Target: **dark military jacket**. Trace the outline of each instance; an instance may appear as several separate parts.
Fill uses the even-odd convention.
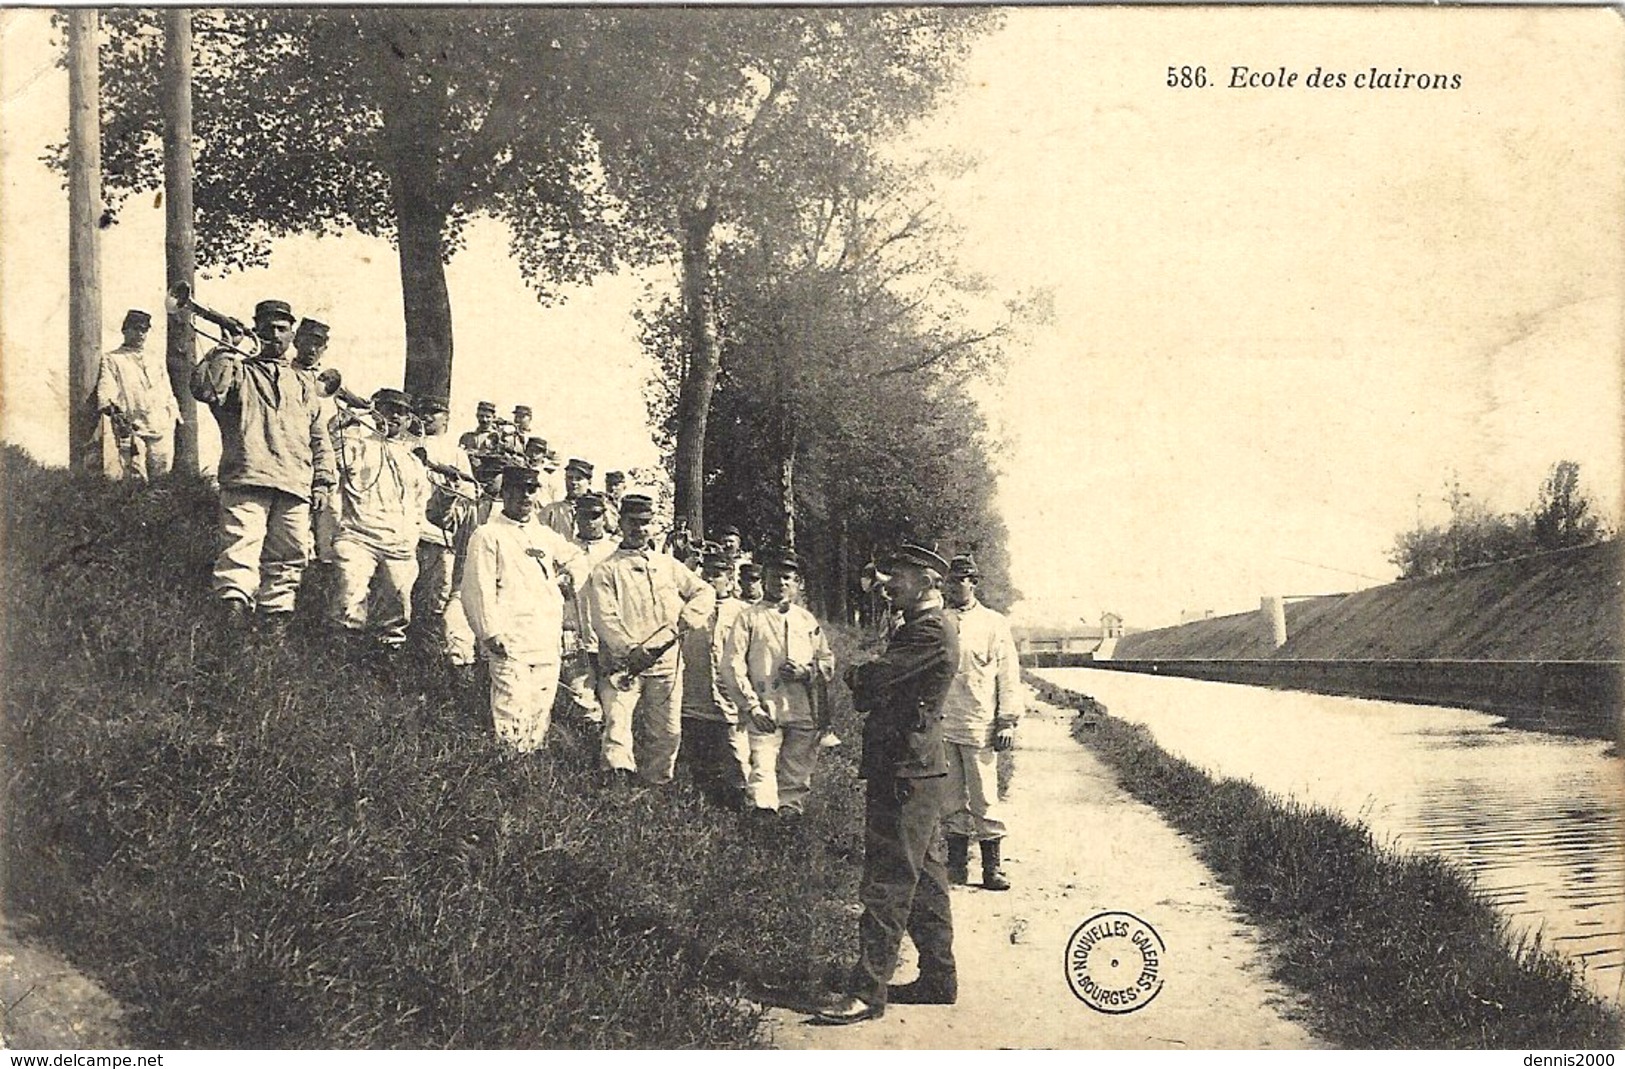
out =
[[[913,609],[905,612],[902,626],[893,633],[885,651],[877,660],[855,667],[848,675],[858,710],[867,712],[860,774],[862,778],[892,777],[921,778],[947,774],[942,729],[942,705],[958,663],[958,636],[953,620],[945,613],[941,596],[934,593]]]

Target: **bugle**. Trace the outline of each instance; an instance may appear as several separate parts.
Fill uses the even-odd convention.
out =
[[[165,310],[171,314],[186,312],[211,322],[222,331],[218,336],[205,331],[194,322],[191,326],[195,333],[218,346],[229,350],[246,359],[252,359],[260,356],[261,346],[259,338],[241,321],[202,305],[193,300],[190,284],[180,281],[173,284],[166,293]],[[241,341],[246,341],[247,348],[242,347]]]
[[[344,387],[342,383],[342,374],[335,368],[328,368],[319,373],[315,378],[324,396],[332,397],[341,404],[353,410],[370,412],[372,408],[371,401],[356,394]]]

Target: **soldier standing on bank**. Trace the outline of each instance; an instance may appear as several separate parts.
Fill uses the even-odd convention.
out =
[[[418,457],[424,462],[430,487],[428,506],[420,525],[417,553],[418,575],[415,601],[423,607],[423,622],[433,628],[436,642],[454,667],[465,668],[474,666],[474,637],[466,622],[458,595],[468,540],[477,522],[478,495],[467,453],[448,438],[449,404],[445,398],[431,397],[419,399],[416,410],[424,432],[416,447]]]
[[[336,483],[332,445],[321,419],[321,392],[313,376],[290,367],[287,357],[296,319],[286,301],[266,300],[256,305],[254,329],[262,349],[252,360],[224,346],[211,350],[193,371],[191,390],[196,400],[209,405],[220,428],[222,451],[219,466],[222,550],[214,566],[213,589],[224,605],[230,626],[247,626],[256,610],[274,630],[283,630],[293,611],[300,582],[310,554],[312,508],[325,508],[328,489]]]
[[[115,478],[128,478],[143,482],[170,472],[173,466],[174,434],[180,415],[162,354],[149,354],[144,347],[151,325],[150,313],[131,308],[122,321],[123,344],[102,356],[96,390],[97,410],[108,419],[102,430],[117,441],[119,463],[117,469],[106,473]]]
[[[630,781],[636,776],[652,786],[671,782],[681,736],[681,683],[677,645],[685,631],[707,625],[715,605],[715,590],[692,571],[652,546],[654,503],[648,496],[628,494],[623,500],[620,547],[593,570],[588,587],[590,613],[597,641],[600,676],[598,694],[605,718],[601,749],[602,764],[617,780]]]
[[[587,493],[575,501],[575,530],[569,541],[577,552],[567,565],[572,581],[572,589],[566,596],[560,685],[569,701],[587,722],[602,724],[604,714],[598,698],[597,641],[592,628],[587,597],[587,585],[593,570],[617,548],[618,542],[606,532],[605,505],[599,495]]]
[[[866,714],[860,777],[866,781],[865,856],[860,892],[863,909],[859,924],[860,957],[848,993],[821,1007],[816,1018],[827,1024],[849,1024],[882,1017],[888,1002],[949,1005],[957,1000],[957,981],[947,872],[936,840],[947,774],[942,731],[942,705],[958,664],[957,637],[939,589],[948,566],[935,552],[917,545],[905,545],[879,562],[893,603],[903,613],[903,621],[878,659],[852,667],[845,675],[858,711]],[[920,979],[904,987],[888,987],[905,930],[919,951]]]
[[[946,821],[949,878],[956,886],[968,883],[969,843],[979,843],[983,888],[995,891],[1009,890],[1010,884],[1001,867],[1001,844],[1006,834],[997,787],[997,753],[1013,748],[1022,706],[1019,660],[1010,627],[1003,615],[980,603],[975,594],[981,571],[972,557],[964,554],[951,560],[944,593],[959,634],[959,667],[944,703],[944,729],[948,764]]]
[[[411,616],[411,595],[418,573],[418,542],[429,495],[429,484],[422,461],[413,452],[403,430],[411,412],[410,398],[402,391],[386,388],[373,393],[371,421],[355,413],[337,431],[337,465],[339,477],[339,525],[332,549],[337,563],[337,586],[330,615],[336,626],[357,635],[370,631],[385,648],[398,649],[404,645]]]
[[[747,607],[733,596],[734,582],[730,559],[714,544],[703,545],[700,576],[716,590],[716,607],[707,626],[686,633],[681,644],[683,677],[681,761],[691,769],[696,784],[709,801],[728,809],[742,809],[749,770],[749,746],[736,704],[724,682],[725,641],[741,611]]]
[[[746,606],[725,637],[723,648],[723,678],[749,735],[749,800],[755,809],[792,818],[803,815],[819,750],[820,727],[814,690],[834,677],[834,657],[816,617],[795,602],[802,588],[800,561],[793,553],[770,554],[764,561],[766,596],[760,604]],[[722,556],[733,570],[734,558],[724,546]]]
[[[564,569],[575,550],[554,531],[533,522],[536,472],[527,466],[513,465],[502,471],[502,507],[471,536],[461,589],[462,606],[489,669],[491,710],[496,735],[523,754],[544,746],[559,678],[564,599],[561,586],[570,584]]]

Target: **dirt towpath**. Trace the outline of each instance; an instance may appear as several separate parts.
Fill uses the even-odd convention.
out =
[[[1171,1049],[1296,1049],[1324,1047],[1296,1021],[1296,1000],[1269,979],[1259,935],[1240,920],[1190,846],[1151,809],[1122,792],[1109,771],[1069,734],[1070,713],[1030,698],[1029,712],[1023,723],[1008,806],[1010,831],[1004,865],[1015,887],[1006,893],[956,887],[952,900],[961,992],[957,1006],[892,1006],[879,1021],[841,1027],[813,1026],[804,1013],[771,1011],[772,1042],[781,1047],[799,1049],[1026,1048]],[[1163,940],[1162,988],[1149,1003],[1130,1013],[1109,1014],[1092,1009],[1073,994],[1064,967],[1068,939],[1084,920],[1104,911],[1124,911],[1149,924]],[[913,979],[912,949],[905,941],[905,960],[894,983]],[[972,880],[980,879],[973,850]]]
[[[0,1050],[71,1050],[121,1048],[128,1046],[120,1026],[121,1006],[98,985],[83,975],[56,954],[36,944],[19,940],[0,916]]]

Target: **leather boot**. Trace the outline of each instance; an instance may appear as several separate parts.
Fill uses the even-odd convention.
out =
[[[244,635],[253,629],[254,615],[252,607],[246,602],[236,598],[225,598],[221,603],[220,615],[223,630],[229,634]]]
[[[980,842],[982,865],[982,885],[985,890],[996,891],[1009,890],[1012,884],[1001,870],[1000,863],[1001,839],[990,839]]]
[[[895,1004],[922,1005],[951,1005],[957,1002],[957,976],[927,977],[923,975],[912,983],[888,987],[888,1002]]]
[[[969,881],[968,865],[969,861],[969,837],[950,834],[946,836],[948,851],[947,869],[950,885],[966,885]]]

